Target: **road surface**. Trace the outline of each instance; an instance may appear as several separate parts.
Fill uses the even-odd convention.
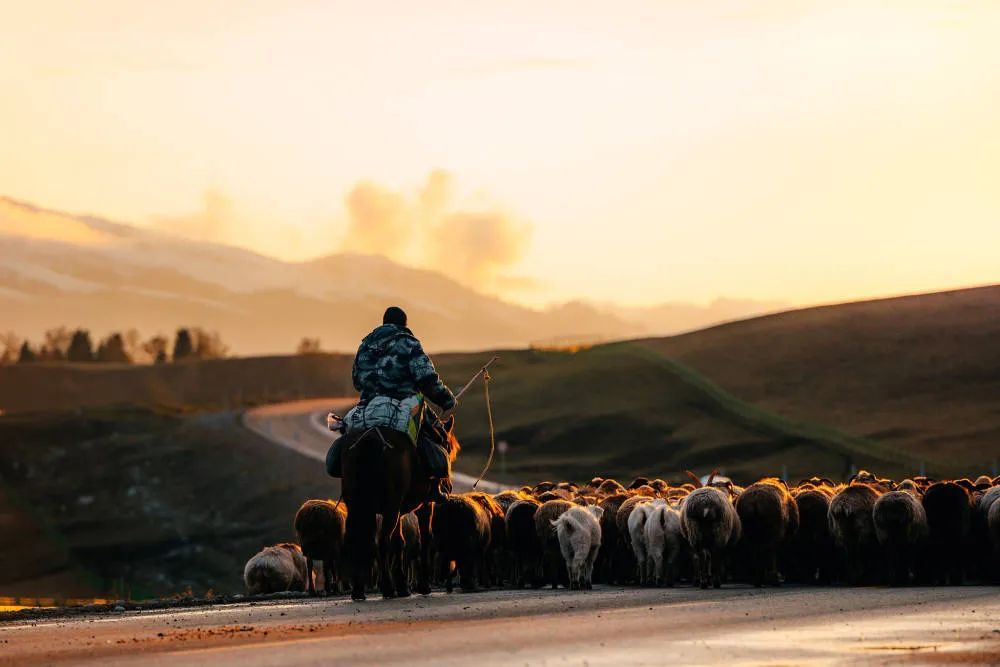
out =
[[[503,591],[468,594],[436,593],[428,597],[354,603],[342,598],[286,601],[167,611],[128,612],[75,619],[0,624],[0,664],[202,665],[355,664],[396,665],[544,665],[787,664],[1000,663],[1000,597],[995,587],[875,589],[786,588],[759,591],[744,587],[704,591],[686,587],[674,589],[624,589],[599,586],[592,591]]]
[[[337,435],[326,429],[325,417],[331,409],[342,415],[355,403],[355,399],[330,398],[296,401],[264,406],[246,411],[243,417],[244,426],[273,442],[321,462],[325,462],[326,452]],[[454,488],[459,491],[469,490],[476,478],[455,471],[453,475]],[[506,487],[484,479],[477,488],[492,494]]]

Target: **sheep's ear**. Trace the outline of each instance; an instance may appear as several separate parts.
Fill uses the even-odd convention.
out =
[[[455,416],[451,414],[443,423],[444,428],[449,434],[453,431],[455,422]]]
[[[700,488],[702,485],[700,480],[694,473],[689,470],[686,470],[685,473],[692,481],[696,487],[696,488]]]
[[[705,485],[706,486],[710,486],[713,484],[714,478],[718,475],[719,471],[718,467],[712,471],[712,472],[709,476]]]
[[[594,516],[598,519],[601,519],[604,513],[604,509],[596,505],[592,505],[589,509]]]

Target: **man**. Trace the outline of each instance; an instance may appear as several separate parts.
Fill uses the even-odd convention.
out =
[[[385,311],[382,324],[363,339],[354,360],[352,373],[353,385],[360,394],[359,404],[352,412],[362,415],[366,406],[378,397],[386,397],[402,402],[410,401],[419,393],[445,411],[455,407],[456,400],[454,394],[441,380],[432,362],[423,350],[419,341],[407,327],[407,315],[401,308],[393,306]],[[445,481],[448,476],[447,461],[442,465],[434,463],[441,458],[425,451],[424,459],[430,463],[432,477]],[[327,470],[331,476],[340,477],[340,452],[336,442],[327,456]],[[352,426],[351,412],[346,418],[348,429]],[[417,445],[422,448],[435,445],[421,442]],[[440,498],[440,490],[435,496]]]

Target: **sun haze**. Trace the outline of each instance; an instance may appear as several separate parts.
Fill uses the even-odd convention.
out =
[[[801,304],[993,282],[1000,278],[1000,199],[995,182],[1000,169],[1000,7],[996,3],[742,2],[495,3],[305,2],[39,2],[8,6],[0,30],[0,193],[58,210],[93,214],[239,245],[291,260],[346,250],[371,252],[432,269],[524,303],[580,298],[631,304],[749,298]]]

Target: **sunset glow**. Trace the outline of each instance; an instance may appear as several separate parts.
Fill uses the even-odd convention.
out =
[[[345,249],[381,252],[527,304],[578,298],[636,304],[734,297],[804,304],[1000,281],[1000,196],[996,177],[1000,170],[1000,6],[992,2],[908,2],[874,7],[864,2],[399,3],[205,2],[142,3],[100,0],[92,3],[42,1],[9,6],[0,29],[0,193],[49,208],[97,215],[247,247],[284,258],[311,258]],[[360,239],[350,202],[362,183],[389,211],[410,241]],[[427,201],[435,173],[444,181],[440,202]]]

